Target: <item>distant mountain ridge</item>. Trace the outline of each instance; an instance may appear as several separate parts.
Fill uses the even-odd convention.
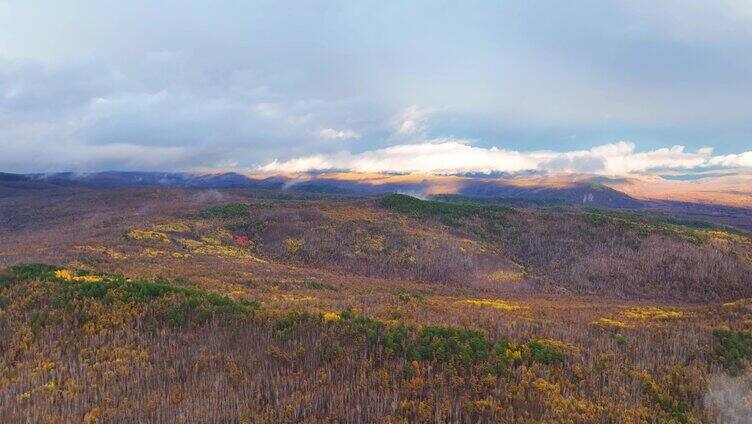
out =
[[[207,174],[156,172],[111,172],[77,173],[68,172],[48,174],[4,174],[6,179],[37,181],[55,184],[82,184],[93,187],[105,188],[128,187],[205,188],[249,188],[272,189],[288,188],[300,191],[328,194],[375,195],[395,192],[445,194],[453,194],[470,197],[497,197],[561,202],[569,204],[613,208],[640,208],[643,202],[599,183],[584,181],[555,186],[531,183],[522,185],[503,179],[486,179],[463,177],[455,189],[443,193],[433,188],[434,181],[417,178],[411,181],[400,180],[381,182],[366,180],[334,178],[326,175],[312,175],[303,179],[280,176],[256,178],[237,173]]]
[[[61,187],[121,188],[232,189],[278,190],[317,196],[373,197],[391,193],[404,193],[423,198],[432,197],[449,201],[469,201],[523,206],[560,206],[636,210],[645,210],[728,225],[746,231],[752,231],[752,208],[739,207],[709,202],[688,202],[665,199],[638,199],[620,190],[625,181],[610,188],[612,181],[597,177],[582,177],[566,179],[496,178],[457,176],[357,174],[311,174],[288,176],[249,176],[238,173],[202,174],[182,172],[128,172],[111,171],[107,172],[80,173],[18,174],[0,173],[0,197],[4,196],[1,190],[38,189]]]
[[[255,179],[236,173],[208,174],[181,173],[163,172],[123,172],[113,171],[111,172],[79,173],[70,172],[46,174],[29,174],[23,175],[30,180],[43,181],[54,183],[83,183],[89,186],[106,188],[125,187],[156,187],[179,188],[224,188],[249,187],[280,188],[286,181],[272,177],[265,179]]]

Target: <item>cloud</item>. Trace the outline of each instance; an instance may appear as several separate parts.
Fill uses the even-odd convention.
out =
[[[608,140],[632,139],[644,150],[628,157],[635,163],[655,161],[661,155],[684,162],[703,161],[697,149],[709,143],[725,150],[713,161],[724,167],[748,166],[749,135],[752,131],[752,54],[752,10],[746,0],[668,0],[660,4],[645,0],[583,0],[577,7],[553,2],[479,2],[468,5],[409,2],[387,7],[365,5],[361,2],[339,2],[328,7],[282,1],[242,3],[220,0],[211,5],[193,0],[155,5],[144,1],[38,1],[0,0],[0,170],[18,172],[89,171],[136,166],[168,171],[235,167],[243,170],[278,159],[314,158],[326,162],[357,159],[369,168],[420,169],[476,167],[455,162],[453,154],[464,154],[482,169],[540,167],[585,170],[596,172],[629,172],[635,165],[618,163],[618,156],[584,150]],[[446,153],[429,152],[429,159],[392,166],[376,154],[402,155],[388,146],[425,145],[424,140],[474,140]],[[125,145],[136,156],[138,150],[175,156],[139,160],[120,153]],[[370,152],[375,156],[367,160],[356,153],[339,154],[345,140],[350,152]],[[69,147],[76,155],[45,155]],[[682,153],[668,146],[686,145]],[[447,165],[431,164],[439,156]],[[492,149],[503,140],[505,148]]]
[[[400,112],[395,118],[395,135],[400,136],[409,136],[423,133],[427,128],[427,122],[428,118],[433,111],[429,108],[421,108],[415,105],[413,105]]]
[[[70,169],[85,171],[102,167],[113,170],[148,170],[169,168],[173,163],[187,160],[192,153],[187,149],[180,147],[169,147],[151,146],[126,143],[114,143],[103,145],[85,145],[74,143],[59,143],[48,146],[21,150],[9,146],[4,150],[4,154],[0,162],[0,168],[13,172],[15,164],[23,164],[32,161],[44,165],[43,169],[61,170]]]
[[[233,69],[220,73],[221,81],[228,81],[224,87],[205,87],[216,82],[197,68],[176,72],[184,66],[183,55],[160,55],[158,67],[152,54],[141,65],[131,64],[140,71],[125,74],[105,63],[95,62],[55,65],[23,60],[0,60],[0,169],[7,172],[91,171],[112,169],[175,170],[220,167],[233,162],[238,167],[247,167],[285,152],[309,153],[339,148],[339,141],[359,139],[362,133],[350,128],[336,129],[325,124],[336,122],[353,122],[365,128],[379,128],[363,117],[387,115],[372,108],[366,100],[361,102],[291,97],[263,85],[262,81]],[[161,82],[162,74],[173,74]],[[319,136],[311,141],[311,133]]]
[[[319,135],[323,138],[329,140],[346,140],[359,138],[360,134],[355,131],[348,129],[341,130],[337,130],[330,128],[325,128],[319,131]]]
[[[713,165],[723,167],[747,167],[752,168],[752,151],[739,154],[731,154],[722,156],[718,156],[711,159],[710,164]]]
[[[336,170],[363,172],[446,174],[479,173],[516,173],[527,171],[554,173],[583,173],[616,176],[667,170],[692,170],[710,166],[733,167],[752,167],[752,151],[737,155],[713,156],[713,149],[703,148],[693,152],[686,151],[684,145],[639,152],[633,143],[621,142],[602,145],[590,149],[565,152],[545,151],[524,152],[493,147],[487,148],[472,146],[468,140],[448,139],[437,139],[426,142],[397,145],[355,154],[346,151],[330,155],[315,155],[283,161],[275,160],[259,167],[259,171],[270,173],[293,173],[313,171]]]

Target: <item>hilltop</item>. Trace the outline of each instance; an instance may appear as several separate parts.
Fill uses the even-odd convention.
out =
[[[519,293],[564,293],[629,298],[668,299],[691,301],[723,300],[752,294],[749,274],[751,238],[747,233],[721,225],[638,210],[596,209],[557,203],[518,204],[493,198],[439,197],[444,201],[426,200],[399,194],[361,198],[329,194],[261,189],[209,189],[49,187],[16,190],[5,197],[1,210],[0,231],[16,243],[0,250],[0,260],[9,263],[27,258],[63,262],[94,254],[91,245],[117,252],[126,259],[146,251],[160,252],[154,260],[209,253],[220,258],[242,252],[276,267],[304,267],[325,272],[345,272],[352,275],[481,287],[497,286]]]

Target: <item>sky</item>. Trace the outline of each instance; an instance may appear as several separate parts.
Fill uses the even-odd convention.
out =
[[[69,1],[0,0],[0,172],[84,172],[108,170],[279,173],[329,170],[438,173],[498,172],[585,173],[609,175],[723,172],[742,173],[752,170],[752,1],[722,0],[425,1],[110,1]]]

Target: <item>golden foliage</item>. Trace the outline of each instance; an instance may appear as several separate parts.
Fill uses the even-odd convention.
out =
[[[471,299],[461,300],[460,303],[469,304],[474,306],[483,307],[489,307],[497,309],[504,311],[513,311],[523,309],[527,309],[527,307],[502,300],[498,299],[479,299],[475,300]]]
[[[499,283],[516,282],[524,279],[524,273],[519,271],[509,270],[505,270],[501,269],[503,270],[498,270],[488,275],[489,280],[493,282]]]
[[[102,411],[100,407],[94,407],[88,412],[84,415],[83,422],[85,424],[92,424],[96,423]]]
[[[92,283],[102,282],[103,280],[102,276],[92,275],[84,275],[78,276],[66,269],[59,269],[54,272],[55,277],[68,281],[74,281]]]
[[[341,318],[339,313],[331,311],[327,311],[322,314],[323,321],[339,321]]]
[[[285,251],[289,254],[294,255],[301,251],[305,245],[305,240],[300,238],[288,238],[283,241]]]
[[[168,222],[166,223],[153,225],[152,228],[153,230],[158,232],[175,233],[186,233],[192,231],[193,227],[189,224],[184,222]]]
[[[55,277],[69,281],[71,281],[75,278],[72,272],[68,270],[64,269],[59,269],[54,272]]]
[[[140,256],[150,258],[168,257],[179,258],[187,258],[191,257],[191,254],[173,251],[172,252],[158,249],[150,248],[145,248],[140,252]]]
[[[178,238],[177,243],[191,252],[190,253],[214,256],[215,255],[250,259],[256,262],[265,263],[266,261],[251,254],[247,249],[243,249],[233,246],[228,246],[222,245],[218,239],[209,237],[208,239],[212,243],[206,243],[202,238],[202,241],[184,238]]]
[[[221,241],[218,237],[206,235],[201,237],[201,242],[213,246],[221,246],[222,242]]]
[[[657,307],[635,307],[626,309],[622,314],[628,318],[646,320],[661,320],[678,319],[684,317],[684,311],[664,309]]]
[[[743,298],[732,302],[728,302],[723,304],[722,306],[725,310],[729,311],[748,312],[752,312],[752,299]]]
[[[171,243],[171,238],[163,232],[148,230],[144,230],[135,228],[128,231],[127,237],[134,240],[149,240],[156,241],[167,244]]]
[[[604,328],[611,329],[624,329],[633,328],[633,325],[626,323],[626,322],[608,318],[606,317],[602,317],[592,322],[593,325]]]
[[[379,234],[371,234],[366,237],[362,245],[362,251],[377,253],[383,252],[385,249],[385,244],[386,236]]]

